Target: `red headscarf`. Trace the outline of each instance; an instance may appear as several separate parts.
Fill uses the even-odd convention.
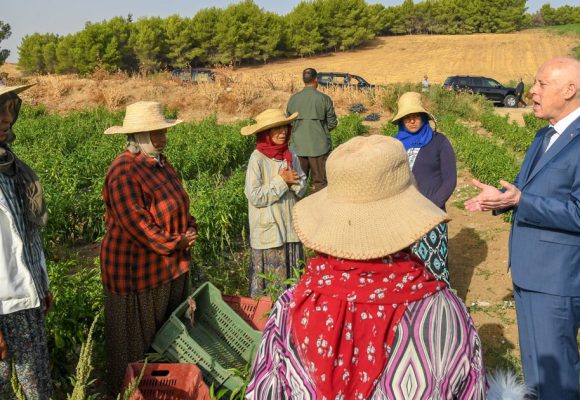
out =
[[[419,258],[406,252],[400,252],[382,259],[360,261],[346,260],[320,254],[309,261],[304,275],[296,287],[291,320],[292,338],[301,358],[314,380],[319,398],[369,399],[389,359],[397,327],[406,309],[407,304],[431,295],[444,288],[445,284],[438,281],[427,271]]]
[[[288,144],[290,139],[291,131],[291,126],[288,126],[288,129],[285,143],[278,145],[273,143],[270,137],[270,130],[262,131],[257,134],[256,149],[265,155],[269,158],[280,160],[286,160],[288,165],[288,169],[292,168],[292,154],[288,148]]]

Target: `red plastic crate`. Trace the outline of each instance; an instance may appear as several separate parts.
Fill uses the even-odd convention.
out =
[[[163,363],[157,364],[153,363],[147,365],[141,381],[137,390],[131,398],[131,400],[210,400],[208,386],[204,383],[200,369],[195,364],[167,364]],[[123,386],[123,390],[135,379],[139,377],[144,364],[140,363],[130,363],[127,368]]]
[[[271,310],[273,304],[269,297],[262,297],[258,300],[250,298],[238,296],[222,295],[223,300],[239,315],[249,324],[255,329],[262,331],[266,324],[268,317],[267,312]]]

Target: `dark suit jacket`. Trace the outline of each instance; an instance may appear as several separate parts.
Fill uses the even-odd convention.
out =
[[[510,238],[510,255],[509,259],[514,283],[523,289],[564,296],[580,296],[580,138],[580,118],[577,118],[560,136],[539,160],[532,170],[531,165],[541,147],[544,135],[548,128],[544,128],[539,131],[527,152],[515,184],[521,191],[520,203],[514,211],[514,216]]]
[[[516,85],[515,93],[517,96],[521,96],[523,94],[524,90],[524,86],[523,82],[518,82],[517,87]]]

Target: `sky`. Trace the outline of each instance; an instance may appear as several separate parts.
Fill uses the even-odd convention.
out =
[[[111,19],[116,16],[126,16],[131,13],[134,18],[156,16],[165,17],[176,14],[186,17],[194,16],[198,10],[212,6],[223,8],[240,0],[217,0],[213,1],[205,0],[26,0],[10,1],[4,0],[0,10],[0,20],[11,25],[12,36],[0,43],[0,48],[7,48],[11,53],[7,62],[18,62],[18,48],[23,37],[35,33],[52,33],[64,35],[80,31],[84,28],[85,22],[98,22]],[[301,0],[253,0],[256,4],[266,10],[283,15],[289,13]],[[576,0],[527,0],[528,11],[533,12],[537,11],[542,4],[549,3],[555,8],[564,5],[577,5]],[[403,0],[385,0],[379,1],[367,0],[368,4],[380,3],[389,6],[401,4]]]

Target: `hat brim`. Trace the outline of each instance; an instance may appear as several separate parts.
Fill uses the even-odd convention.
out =
[[[408,109],[403,111],[399,111],[393,118],[391,121],[394,124],[398,124],[399,121],[404,117],[410,114],[420,113],[424,113],[428,115],[429,119],[435,122],[436,124],[436,120],[433,115],[423,108],[419,109]]]
[[[33,86],[37,84],[36,83],[32,83],[32,84],[21,85],[15,86],[0,86],[0,96],[11,92],[17,94],[24,91]]]
[[[415,187],[410,186],[402,192],[385,199],[367,203],[356,203],[338,202],[329,198],[327,188],[309,196],[297,203],[293,210],[293,226],[302,243],[310,249],[337,257],[354,260],[367,260],[386,256],[406,248],[419,240],[439,223],[450,221],[449,216],[425,197],[421,195]]]
[[[149,132],[157,130],[169,128],[179,124],[183,122],[183,120],[176,119],[174,120],[167,120],[163,123],[157,124],[148,124],[147,127],[143,127],[131,126],[127,127],[119,126],[114,126],[106,129],[104,133],[109,135],[116,134],[130,134],[144,132]]]
[[[251,125],[241,128],[241,135],[247,136],[255,134],[269,129],[289,124],[295,120],[298,116],[298,112],[295,112],[285,119],[270,123],[263,124],[259,124],[259,123]]]

